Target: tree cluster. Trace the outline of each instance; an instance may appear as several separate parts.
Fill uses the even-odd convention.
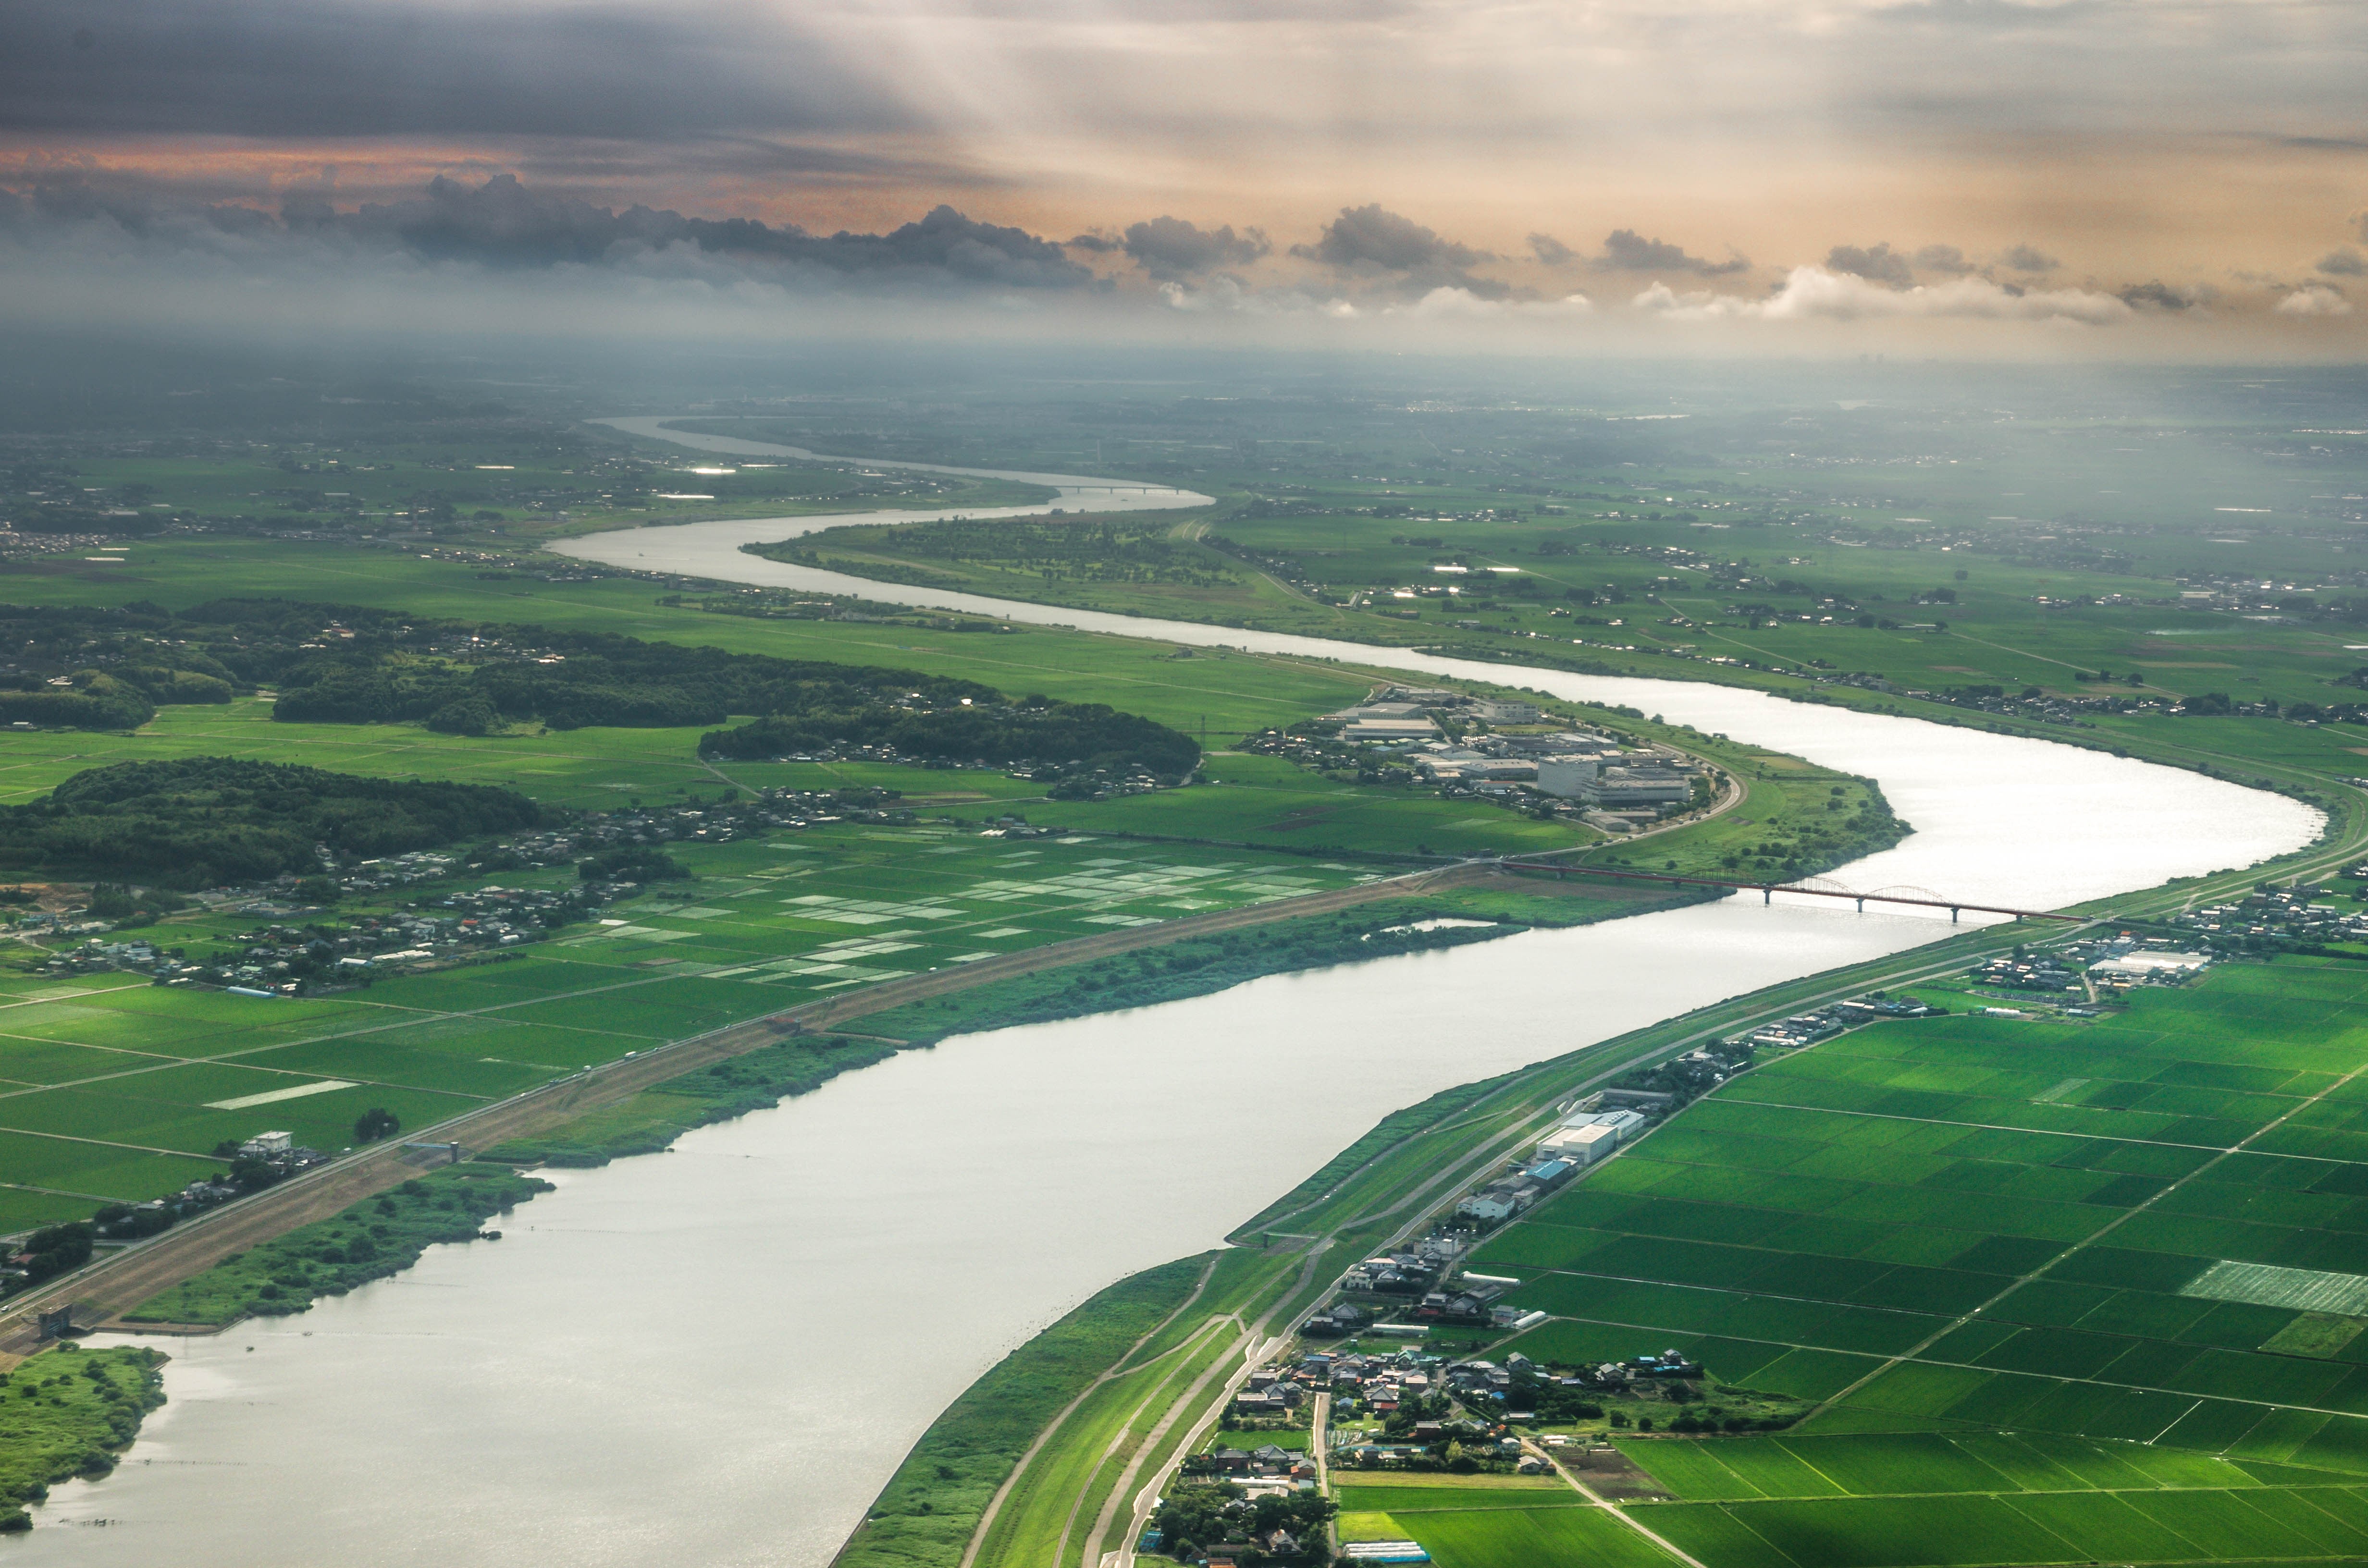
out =
[[[819,706],[774,715],[734,729],[710,733],[700,743],[702,756],[753,760],[848,745],[891,747],[905,756],[997,764],[1037,763],[1092,769],[1144,768],[1162,777],[1180,778],[1197,766],[1201,750],[1193,739],[1154,721],[1099,704],[1072,704],[1031,695],[1015,705],[995,701],[923,710],[875,702],[839,708]]]
[[[40,801],[0,809],[0,863],[12,875],[96,876],[188,889],[319,870],[321,846],[341,858],[381,857],[526,828],[543,821],[543,808],[517,791],[490,786],[369,778],[303,767],[203,756],[169,761],[121,763],[77,773]]]
[[[1277,1562],[1324,1561],[1325,1528],[1338,1512],[1336,1503],[1314,1493],[1281,1496],[1269,1494],[1247,1501],[1234,1485],[1183,1483],[1173,1487],[1150,1523],[1162,1535],[1161,1551],[1178,1561],[1190,1562],[1212,1546],[1232,1541],[1265,1542],[1273,1540],[1277,1530],[1285,1531],[1300,1550],[1277,1555],[1259,1551],[1256,1555]]]

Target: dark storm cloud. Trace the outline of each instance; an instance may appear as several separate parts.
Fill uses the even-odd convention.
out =
[[[1602,269],[1718,276],[1748,271],[1751,263],[1737,254],[1720,263],[1690,255],[1681,245],[1643,236],[1632,229],[1612,231],[1604,241],[1603,255],[1592,263]]]
[[[2358,277],[2368,274],[2368,259],[2351,247],[2345,246],[2329,253],[2316,264],[2316,270],[2332,276]]]
[[[1565,267],[1579,260],[1578,253],[1552,235],[1542,233],[1533,233],[1526,237],[1533,256],[1541,264],[1550,267]]]
[[[17,0],[0,8],[0,128],[78,134],[201,133],[274,137],[527,134],[666,140],[738,131],[897,130],[917,123],[891,93],[777,19],[756,33],[660,8],[449,6],[369,0],[267,6],[221,0]]]
[[[2059,265],[2058,259],[2025,244],[2020,244],[2003,252],[1998,258],[2000,264],[2015,271],[2035,274],[2052,271]]]
[[[1391,281],[1415,291],[1440,288],[1461,289],[1485,299],[1501,299],[1511,292],[1505,283],[1471,275],[1469,267],[1498,259],[1491,254],[1447,239],[1428,227],[1375,204],[1345,209],[1324,228],[1315,244],[1292,246],[1291,256],[1316,261],[1356,277]]]
[[[1204,230],[1187,221],[1165,216],[1130,225],[1117,244],[1154,279],[1178,282],[1219,267],[1246,266],[1269,254],[1272,246],[1264,232],[1252,226],[1237,234],[1230,224]]]
[[[1879,243],[1872,247],[1836,245],[1830,249],[1825,264],[1827,270],[1859,277],[1872,282],[1900,289],[1912,287],[1914,280],[1908,259],[1892,249],[1888,243]]]

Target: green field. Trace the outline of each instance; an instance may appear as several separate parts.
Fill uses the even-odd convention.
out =
[[[1905,1564],[2343,1556],[2368,1545],[2368,1350],[2356,1350],[2362,1258],[2368,1256],[2368,1171],[2354,1127],[2368,1124],[2368,975],[2341,960],[2291,959],[2214,970],[2198,984],[2135,993],[2126,1010],[2086,1025],[1956,1016],[1872,1025],[1773,1061],[1732,1081],[1571,1188],[1487,1239],[1475,1265],[1524,1280],[1509,1299],[1554,1316],[1502,1348],[1571,1366],[1675,1346],[1722,1382],[1822,1402],[1807,1421],[1780,1436],[1621,1443],[1679,1501],[1629,1506],[1657,1532],[1711,1563]]]
[[[85,1213],[93,1203],[155,1198],[216,1168],[212,1148],[274,1127],[324,1151],[347,1147],[361,1110],[383,1105],[414,1131],[591,1064],[868,983],[1040,945],[1373,880],[1370,867],[1077,836],[1021,846],[936,824],[907,828],[841,824],[758,842],[677,848],[698,880],[616,907],[606,922],[576,926],[495,961],[379,982],[366,990],[319,997],[266,999],[155,987],[128,972],[68,979],[0,971],[0,1226],[14,1230]],[[174,916],[142,933],[157,942],[187,946],[269,922],[231,911]],[[246,1107],[222,1105],[326,1082],[351,1085]],[[548,873],[503,873],[507,887],[556,879]]]

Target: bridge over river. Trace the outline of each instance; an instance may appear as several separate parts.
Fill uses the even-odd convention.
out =
[[[1571,864],[1541,858],[1509,857],[1498,863],[1512,869],[1553,873],[1558,880],[1573,875],[1677,886],[1714,887],[1763,892],[1763,903],[1771,903],[1775,892],[1851,901],[1861,914],[1869,903],[1947,909],[1953,924],[1966,912],[2078,925],[2088,923],[2093,916],[1975,903],[1948,897],[1925,887],[1894,885],[1869,892],[1859,892],[1829,879],[1817,876],[1798,883],[1760,882]]]

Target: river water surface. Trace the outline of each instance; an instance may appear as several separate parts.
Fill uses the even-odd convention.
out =
[[[952,1040],[841,1078],[778,1109],[689,1134],[674,1153],[577,1173],[514,1216],[504,1242],[433,1249],[414,1270],[291,1318],[168,1345],[170,1398],[110,1480],[61,1487],[28,1535],[0,1546],[0,1563],[275,1568],[279,1564],[825,1564],[928,1422],[988,1365],[1094,1290],[1131,1271],[1204,1249],[1391,1111],[1445,1087],[1557,1054],[1713,1000],[1933,939],[1935,919],[1745,899],[1266,981],[1159,1007]],[[571,553],[648,570],[848,592],[1182,642],[1302,653],[1622,703],[1879,779],[1914,835],[1836,874],[1857,888],[1916,884],[1980,902],[2044,908],[2263,859],[2309,842],[2317,814],[2285,798],[2049,743],[1805,705],[1706,684],[1615,679],[889,587],[758,560],[737,547],[838,523],[915,513],[649,528],[569,541]],[[1010,475],[1052,483],[1093,507],[1198,505],[1188,492],[1091,493],[1077,476]],[[677,436],[700,450],[804,457],[764,443]]]

